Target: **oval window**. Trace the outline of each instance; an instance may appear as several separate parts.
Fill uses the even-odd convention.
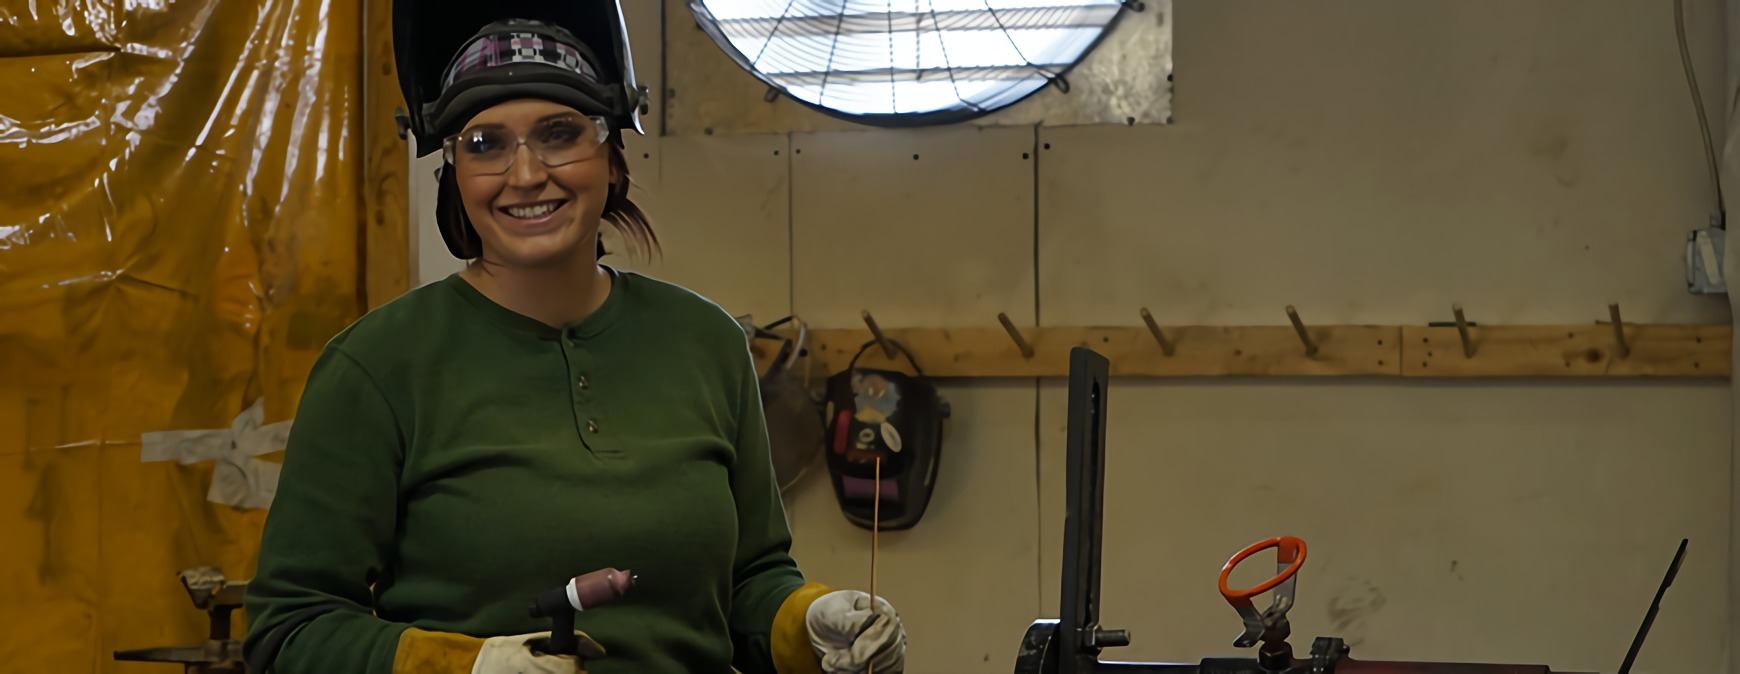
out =
[[[1061,77],[1096,45],[1124,10],[1122,0],[690,0],[690,8],[703,30],[740,65],[774,89],[819,111],[863,123],[882,125],[945,124],[971,119],[1016,103]]]

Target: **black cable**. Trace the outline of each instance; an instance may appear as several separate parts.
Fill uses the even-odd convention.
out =
[[[1725,205],[1719,175],[1719,171],[1704,104],[1689,54],[1684,21],[1683,0],[1675,0],[1674,5],[1676,36],[1683,67],[1700,126],[1712,187],[1715,194],[1717,226],[1726,229]]]
[[[792,7],[797,0],[789,0],[785,8],[776,20],[765,41],[755,56],[751,61],[751,66],[759,66],[760,59],[766,52],[786,18],[790,16]]]
[[[984,0],[985,8],[1008,41],[1018,57],[1030,68],[1040,73],[1049,82],[1056,79],[1058,75],[1034,63],[1024,55],[1020,47],[1014,40],[1012,35],[995,8],[991,5],[990,0]]]
[[[933,28],[937,33],[945,68],[947,69],[951,83],[958,101],[967,106],[978,110],[979,106],[975,103],[968,101],[962,96],[956,79],[953,65],[948,53],[947,42],[944,30],[939,21],[932,0],[929,4],[929,12],[933,24]],[[922,18],[918,23],[922,27]]]
[[[828,77],[833,74],[833,63],[839,43],[839,39],[842,33],[841,28],[846,17],[846,6],[844,0],[842,0],[831,43],[827,63],[824,68],[822,79],[817,95],[817,101],[825,100]]]

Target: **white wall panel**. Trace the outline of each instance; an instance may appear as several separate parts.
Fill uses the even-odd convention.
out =
[[[1295,303],[1305,320],[1324,322],[1416,322],[1448,320],[1450,303],[1461,301],[1472,320],[1494,322],[1584,322],[1604,318],[1607,301],[1620,301],[1628,320],[1708,322],[1727,316],[1722,299],[1687,295],[1684,280],[1684,236],[1707,222],[1711,199],[1695,117],[1675,49],[1669,3],[1466,3],[1394,3],[1345,1],[1285,6],[1247,2],[1178,4],[1179,98],[1174,127],[1044,129],[1040,197],[1041,304],[1048,323],[1089,298],[1094,309],[1072,312],[1066,320],[1133,322],[1140,302],[1164,322],[1286,323],[1283,306]],[[1711,89],[1721,78],[1720,60],[1701,63]],[[1116,269],[1115,284],[1087,270]]]
[[[645,188],[650,194],[655,228],[664,251],[661,258],[635,265],[650,274],[688,287],[716,301],[735,314],[751,313],[761,323],[790,313],[788,160],[785,135],[764,136],[657,138],[659,181]]]
[[[1033,321],[1033,178],[1031,129],[949,129],[926,131],[799,134],[793,136],[793,200],[794,306],[812,325],[861,326],[859,311],[869,309],[883,327],[979,325],[996,326],[996,313],[1005,312],[1019,325]]]
[[[414,257],[411,269],[413,283],[419,286],[436,281],[460,270],[463,264],[448,253],[439,231],[435,213],[438,189],[434,174],[444,160],[439,152],[419,158],[414,157],[414,148],[407,142],[407,156],[411,166],[408,181],[408,192],[411,202],[411,214],[408,220],[411,231],[409,235],[410,249]]]
[[[1032,174],[1030,129],[948,130],[923,132],[804,134],[793,139],[793,281],[796,312],[816,326],[860,326],[859,309],[870,309],[882,326],[996,324],[996,313],[1005,310],[1018,325],[1032,322]],[[1026,624],[1036,616],[1037,504],[1033,420],[1035,392],[1031,381],[952,384],[943,389],[955,412],[947,427],[936,499],[917,528],[883,538],[879,589],[900,609],[912,633],[909,672],[1007,672]],[[844,521],[824,474],[816,474],[790,498],[799,562],[824,581],[867,588],[869,533]]]

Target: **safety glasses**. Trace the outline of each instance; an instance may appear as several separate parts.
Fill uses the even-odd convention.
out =
[[[597,157],[596,149],[609,138],[610,129],[606,117],[573,114],[547,118],[539,122],[527,136],[522,137],[500,125],[485,125],[469,128],[444,140],[444,159],[461,175],[497,175],[506,173],[512,166],[521,145],[525,145],[545,166],[552,168]]]

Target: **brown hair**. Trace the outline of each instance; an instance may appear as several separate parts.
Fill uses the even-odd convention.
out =
[[[612,143],[609,147],[609,160],[613,171],[619,178],[609,188],[601,219],[617,230],[641,260],[646,259],[648,253],[663,252],[647,214],[629,196],[632,183],[625,154],[619,145]],[[465,212],[457,182],[450,166],[442,171],[439,187],[437,218],[451,253],[460,259],[473,260],[482,256],[482,242]],[[600,235],[597,245],[597,255],[602,259],[607,253]]]
[[[609,150],[609,159],[613,171],[620,179],[610,187],[602,217],[603,221],[607,222],[639,253],[638,257],[645,260],[648,253],[658,253],[662,250],[649,218],[643,210],[628,197],[632,185],[625,153],[620,146],[612,143]],[[606,253],[601,238],[598,244],[598,256],[603,257]]]

